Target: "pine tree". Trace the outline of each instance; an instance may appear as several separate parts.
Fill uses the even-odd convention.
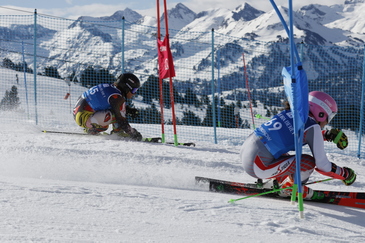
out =
[[[97,71],[97,80],[99,80],[99,83],[113,83],[117,80],[116,79],[112,74],[111,75],[107,69],[101,69]]]
[[[198,97],[197,99],[197,95],[189,88],[186,90],[185,97],[185,102],[183,103],[190,105],[194,105],[195,107],[199,107],[199,102],[200,104]]]
[[[17,88],[16,86],[12,86],[11,91],[6,91],[4,96],[0,103],[0,109],[3,110],[13,110],[17,109],[20,104],[18,94]]]
[[[2,66],[3,64],[3,67],[7,68],[14,69],[14,63],[8,58],[4,58],[3,61]]]
[[[204,105],[208,105],[209,106],[211,102],[210,101],[209,97],[206,95],[202,95],[201,98],[201,103]]]
[[[202,125],[203,126],[213,126],[213,118],[212,105],[208,105],[207,109],[206,110],[206,114],[203,120]]]
[[[138,94],[143,97],[143,102],[148,104],[152,104],[153,103],[153,99],[159,99],[159,81],[158,77],[154,76],[155,75],[150,75],[147,80],[148,81],[144,82],[140,89],[138,90]]]
[[[140,112],[141,123],[150,124],[159,124],[161,121],[161,114],[156,107],[156,106],[153,102],[151,106],[152,107],[148,107],[145,109],[141,109]]]
[[[93,67],[90,66],[84,70],[81,75],[80,79],[81,85],[88,88],[96,85],[100,83],[98,82],[97,77],[97,73]]]
[[[184,115],[182,119],[182,123],[185,125],[200,126],[201,124],[201,119],[193,112],[189,110],[187,110],[183,112],[183,116]]]
[[[45,67],[44,75],[47,76],[59,79],[61,79],[61,76],[60,76],[58,71],[56,67],[48,66],[49,67]]]

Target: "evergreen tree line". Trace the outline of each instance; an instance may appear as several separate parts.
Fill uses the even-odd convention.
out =
[[[205,110],[205,117],[201,118],[188,108],[180,107],[184,109],[182,118],[177,118],[177,123],[181,125],[204,126],[213,126],[213,118],[212,105],[208,96],[204,94],[199,96],[189,87],[185,90],[184,94],[178,92],[174,85],[173,90],[174,102],[187,105],[198,109]],[[153,102],[160,100],[159,85],[158,77],[150,75],[137,94],[143,97],[142,102],[152,105],[149,108],[141,109],[139,118],[132,119],[132,122],[141,123],[160,123],[160,114]],[[235,106],[241,108],[239,102],[248,100],[247,92],[239,91],[225,97],[231,100],[238,100],[237,104],[233,104],[227,105],[222,97],[220,102],[214,101],[216,114],[220,108],[220,116],[216,115],[216,124],[222,127],[237,127],[237,123],[242,128],[249,128],[249,124],[247,120],[243,122],[241,118],[234,113]],[[106,69],[95,69],[89,65],[77,78],[74,72],[66,78],[87,88],[91,87],[100,83],[113,83],[117,79]],[[266,114],[259,114],[267,117],[271,117],[279,112],[276,108],[268,108],[271,106],[276,106],[280,107],[285,97],[284,91],[270,92],[266,89],[253,89],[251,94],[253,107],[257,107],[258,99],[264,106]],[[341,109],[339,113],[332,122],[333,126],[342,129],[358,130],[359,126],[358,122],[351,122],[360,116],[360,111],[357,106],[347,104],[345,109]],[[6,92],[0,104],[0,110],[12,110],[17,108],[20,103],[17,94],[17,89],[14,85],[11,90]],[[27,63],[15,63],[8,58],[4,58],[2,63],[3,67],[18,71],[25,71],[29,73],[33,73],[33,69],[29,68]],[[171,108],[170,91],[169,83],[165,81],[162,83],[164,108],[168,109]],[[56,67],[48,66],[44,68],[44,72],[38,74],[55,78],[62,79]],[[341,108],[343,101],[339,97],[335,97]]]
[[[176,123],[179,125],[202,126],[213,126],[213,113],[212,108],[213,106],[211,101],[207,95],[203,95],[199,98],[193,91],[191,88],[187,88],[184,95],[176,91],[175,87],[173,86],[174,102],[182,104],[181,109],[185,109],[183,105],[189,106],[183,112],[183,118],[176,118]],[[131,122],[138,123],[160,123],[160,112],[158,112],[153,101],[160,101],[159,80],[155,75],[150,75],[147,80],[138,91],[138,95],[143,96],[142,101],[147,104],[151,104],[151,108],[143,109],[140,110],[140,116],[131,120]],[[235,106],[242,108],[242,103],[238,100],[236,104],[227,105],[222,97],[218,103],[218,97],[215,96],[214,104],[216,113],[216,122],[220,127],[233,128],[237,127],[244,128],[250,128],[250,125],[247,120],[244,123],[239,114],[235,114]],[[164,108],[168,109],[171,106],[169,82],[164,81],[162,85]],[[205,111],[205,115],[202,119],[190,109],[192,107]],[[220,111],[218,116],[218,107]],[[171,123],[171,120],[166,123]]]
[[[62,77],[59,73],[57,68],[53,66],[46,66],[43,71],[36,74],[41,75],[59,79],[68,78],[66,79],[72,80],[76,83],[80,83],[83,86],[88,88],[101,83],[112,83],[117,79],[112,75],[111,75],[107,69],[101,69],[97,70],[90,66],[85,69],[81,74],[79,80],[75,75],[75,71],[70,75],[66,77]],[[23,62],[15,63],[8,58],[4,58],[2,64],[3,67],[22,72],[25,70],[28,73],[33,73],[33,69],[29,68],[27,63]]]
[[[212,105],[208,95],[200,95],[200,99],[189,86],[185,91],[184,95],[176,91],[175,85],[173,89],[174,102],[189,106],[183,112],[183,118],[176,117],[177,125],[206,126],[213,126],[213,118]],[[131,122],[139,123],[158,124],[161,122],[161,114],[157,109],[153,101],[160,101],[159,78],[151,74],[139,90],[138,95],[143,96],[142,101],[151,107],[139,109],[139,117],[135,118],[131,118]],[[226,105],[225,101],[222,97],[218,103],[218,97],[215,97],[215,111],[218,112],[218,107],[220,112],[216,116],[216,124],[221,127],[233,128],[237,127],[246,128],[250,128],[248,121],[243,122],[239,115],[234,114],[235,105],[242,108],[241,101],[238,100],[237,104]],[[97,70],[90,66],[81,73],[78,80],[74,72],[67,78],[87,88],[94,86],[101,83],[113,83],[117,79],[106,69],[101,69]],[[11,91],[6,93],[1,104],[1,109],[6,110],[16,109],[20,103],[17,97],[17,89],[13,87]],[[168,82],[164,81],[162,85],[163,95],[163,100],[164,108],[169,109],[171,105],[170,87]],[[9,58],[4,58],[3,62],[3,66],[18,71],[23,71],[27,64],[14,64]],[[41,75],[61,79],[61,77],[56,67],[48,66]],[[202,111],[205,110],[205,117],[201,118],[188,108],[194,107]],[[240,95],[243,97],[247,97],[247,95]],[[28,72],[33,72],[29,68]],[[268,116],[270,111],[265,114]],[[167,121],[168,124],[173,122]],[[257,106],[255,101],[254,105]]]
[[[17,71],[23,72],[24,70],[28,73],[33,73],[33,69],[29,68],[27,63],[25,62],[23,62],[15,63],[8,58],[4,58],[2,64],[3,67],[11,69]]]

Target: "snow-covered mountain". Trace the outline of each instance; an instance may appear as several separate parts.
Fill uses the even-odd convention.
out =
[[[120,21],[124,17],[127,23],[125,28],[128,35],[125,39],[125,66],[127,70],[142,72],[146,75],[156,74],[156,17],[150,16],[143,16],[127,7],[124,11],[116,11],[113,15],[98,18],[83,16],[74,21],[70,20],[70,24],[66,28],[54,30],[51,26],[44,26],[40,24],[37,28],[39,36],[43,38],[38,40],[42,56],[49,57],[37,68],[41,69],[47,66],[56,66],[63,77],[80,68],[84,69],[89,66],[105,68],[111,70],[121,70],[122,46],[122,34]],[[168,15],[171,45],[178,78],[184,76],[185,80],[193,79],[197,72],[206,71],[210,68],[210,45],[196,47],[192,44],[196,40],[209,40],[213,28],[216,34],[226,35],[220,41],[219,45],[228,50],[227,53],[237,53],[247,49],[254,55],[254,50],[248,46],[252,43],[237,43],[237,39],[245,38],[251,41],[255,41],[268,49],[274,43],[287,43],[287,34],[274,9],[266,12],[254,8],[245,2],[233,10],[221,8],[217,9],[210,9],[199,13],[195,13],[184,5],[180,3],[168,11]],[[296,42],[302,42],[313,45],[363,46],[365,35],[365,20],[361,14],[365,7],[364,0],[347,0],[342,4],[328,6],[313,4],[305,6],[294,13]],[[0,43],[1,47],[11,50],[12,43],[17,43],[14,51],[5,55],[15,62],[21,61],[21,55],[13,54],[20,49],[19,41],[13,42],[25,36],[30,43],[33,32],[33,26],[18,25],[7,27],[1,27],[0,32],[7,36],[7,42]],[[241,66],[240,55],[234,55],[222,54],[222,68],[230,66]],[[261,58],[259,63],[251,64],[261,70],[267,63],[266,58]],[[278,6],[284,18],[288,20],[288,9],[282,6]],[[281,81],[280,77],[265,84],[266,86],[276,85]],[[201,60],[190,62],[192,56],[202,56]],[[33,59],[29,56],[26,61],[31,68]],[[165,28],[163,14],[160,18],[161,27]],[[315,78],[319,75],[314,69],[311,78]],[[282,64],[278,63],[275,71],[282,69]],[[330,59],[344,59],[333,56],[329,53]],[[272,74],[261,73],[261,78]],[[186,35],[188,31],[196,34]],[[186,69],[179,69],[182,65]],[[114,76],[119,74],[115,71]],[[279,50],[268,50],[272,52]]]
[[[244,3],[236,8],[233,12],[233,14],[232,18],[237,21],[241,19],[242,19],[245,21],[250,21],[258,17],[264,13],[263,11],[255,9],[250,5],[246,3]]]
[[[169,28],[173,29],[178,30],[182,29],[183,27],[190,23],[196,18],[197,14],[188,8],[184,5],[180,3],[178,3],[175,7],[170,10],[168,10],[168,24]],[[164,28],[165,26],[165,17],[164,13],[163,13],[160,19],[161,27]]]
[[[123,17],[129,21],[130,22],[136,23],[141,21],[142,18],[143,20],[143,16],[136,12],[128,8],[125,9],[116,11],[113,15],[109,16],[100,17],[82,16],[77,19],[77,21],[90,21],[88,22],[97,21],[120,21]]]
[[[278,17],[274,10],[266,12],[256,9],[247,3],[244,3],[232,10],[226,9],[211,9],[199,13],[195,13],[183,4],[179,3],[175,6],[168,10],[169,29],[173,30],[209,32],[213,28],[219,33],[240,37],[249,36],[262,41],[275,41],[278,35],[287,36]],[[297,38],[302,39],[308,44],[344,44],[347,40],[365,32],[365,18],[360,18],[365,8],[364,0],[347,0],[342,4],[329,6],[317,4],[311,4],[303,7],[295,12],[294,16]],[[125,10],[118,10],[112,16],[98,17],[80,16],[76,22],[85,21],[91,22],[100,21],[119,21],[124,17],[128,22],[157,27],[156,16],[143,16],[127,7]],[[160,9],[161,15],[160,19],[161,27],[164,28],[165,24],[163,9]],[[287,8],[278,6],[285,19],[288,19],[287,12]]]
[[[256,9],[246,3],[238,7],[233,11],[226,9],[213,9],[197,15],[198,17],[188,25],[181,30],[186,31],[208,31],[213,27],[216,32],[237,37],[249,37],[247,38],[263,41],[276,41],[278,36],[286,37],[287,35],[275,11],[264,12]],[[353,3],[340,6],[336,5],[330,7],[319,5],[309,5],[302,8],[294,13],[295,27],[294,32],[298,41],[302,40],[308,44],[321,45],[336,44],[340,44],[350,38],[353,29],[348,27],[351,22],[357,22],[356,18],[346,5],[357,5],[361,3]],[[347,28],[340,28],[336,27],[336,21],[343,18],[347,14],[353,18],[340,22]],[[279,8],[285,19],[288,19],[288,9],[279,5]],[[365,8],[364,4],[360,5]],[[357,30],[356,33],[361,32]]]

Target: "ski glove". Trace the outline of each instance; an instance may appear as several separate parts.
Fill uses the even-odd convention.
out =
[[[330,142],[334,142],[336,144],[338,148],[342,150],[346,148],[348,145],[348,140],[346,135],[339,129],[333,129],[329,130],[326,130],[323,135],[324,139]]]
[[[344,173],[344,177],[345,179],[341,181],[347,186],[352,185],[356,180],[356,176],[355,172],[351,169],[347,167],[343,167]]]
[[[139,112],[138,109],[132,108],[128,106],[126,108],[126,113],[132,117],[133,118],[135,118],[139,116]]]

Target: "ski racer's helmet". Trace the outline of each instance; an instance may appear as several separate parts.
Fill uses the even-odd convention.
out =
[[[309,93],[309,110],[310,112],[314,117],[317,122],[322,122],[327,120],[328,124],[330,122],[337,113],[338,109],[336,101],[329,95],[326,93],[319,91],[313,91]]]
[[[135,94],[140,86],[140,81],[134,74],[130,73],[124,73],[119,76],[115,84],[120,91],[125,95],[129,92],[133,94]]]

